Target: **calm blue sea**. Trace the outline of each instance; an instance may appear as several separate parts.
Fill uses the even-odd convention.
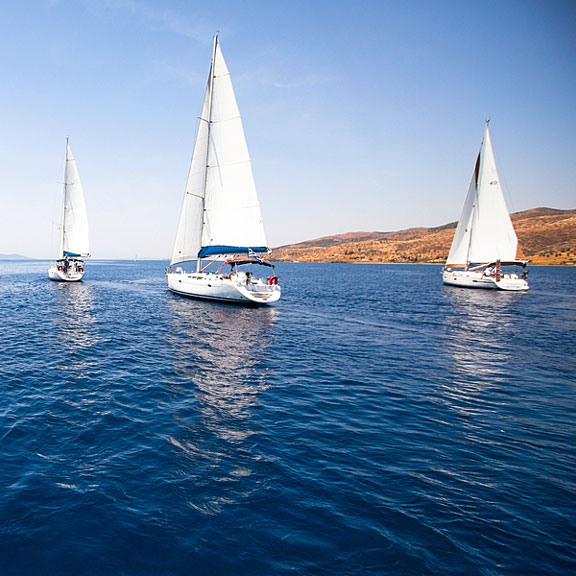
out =
[[[531,268],[529,293],[516,294],[443,287],[438,266],[392,265],[278,264],[277,269],[285,295],[274,307],[253,309],[186,299],[167,292],[163,261],[88,262],[83,284],[59,284],[47,280],[48,262],[0,262],[0,575],[15,575],[485,575],[566,575],[576,571],[576,268]]]

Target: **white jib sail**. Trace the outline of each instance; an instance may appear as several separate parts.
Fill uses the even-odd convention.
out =
[[[87,214],[84,196],[75,159],[67,141],[66,148],[64,195],[60,258],[67,255],[84,257],[89,256],[90,249],[89,245],[88,224]]]
[[[515,261],[518,241],[504,198],[494,157],[488,123],[486,123],[484,138],[463,210],[455,235],[447,262],[448,265],[459,265],[473,263],[485,263],[497,260],[508,261]]]
[[[480,162],[480,153],[479,153],[464,205],[456,230],[446,264],[453,266],[466,266],[468,261],[468,255],[470,243],[472,219],[477,195],[477,182],[478,170]]]
[[[229,73],[216,36],[210,75],[206,92],[178,230],[171,264],[196,259],[201,247],[222,246],[253,248],[267,246],[257,194],[242,124]]]

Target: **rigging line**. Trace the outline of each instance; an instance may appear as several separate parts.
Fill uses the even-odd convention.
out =
[[[237,165],[251,163],[250,159],[246,160],[240,160],[236,162],[231,162],[223,164],[215,164],[211,165],[209,164],[208,163],[207,168],[223,168],[225,167]]]
[[[215,124],[217,124],[230,121],[240,119],[241,121],[241,116],[239,113],[238,115],[228,118],[220,120],[211,120],[210,123]]]
[[[252,205],[239,206],[227,208],[204,208],[204,212],[218,212],[222,213],[227,212],[234,212],[240,210],[253,210],[259,208],[259,204],[250,204]]]
[[[211,136],[211,122],[209,121],[212,116],[214,93],[214,84],[216,68],[216,60],[218,44],[218,35],[215,35],[214,41],[207,90],[203,106],[207,104],[207,129],[205,149],[202,150],[204,162],[207,166],[209,156]],[[207,170],[205,170],[202,186],[202,190],[203,196],[199,198],[204,202],[205,201],[207,185]],[[196,273],[200,271],[201,258],[197,259]],[[205,222],[202,222],[201,227],[201,236],[204,232]]]

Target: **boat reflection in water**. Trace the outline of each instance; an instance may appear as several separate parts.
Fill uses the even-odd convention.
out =
[[[99,406],[105,393],[100,376],[101,372],[98,368],[98,356],[96,352],[101,340],[95,314],[92,287],[84,282],[60,282],[50,284],[55,290],[54,322],[57,350],[54,356],[54,385],[50,387],[51,402],[55,413],[68,415],[62,417],[68,420],[69,434],[67,442],[76,443],[78,447],[83,446],[77,435],[100,420],[101,409],[94,410]],[[69,485],[76,485],[76,481],[72,479],[76,471],[69,477]],[[81,458],[77,462],[85,464]]]
[[[81,359],[89,360],[83,352],[97,343],[98,339],[98,332],[93,314],[94,307],[92,289],[90,285],[83,283],[60,283],[53,285],[57,293],[55,313],[57,330],[56,329],[57,338],[63,349],[66,360],[62,369],[77,367],[75,363]]]
[[[277,310],[273,308],[251,309],[171,297],[167,304],[172,314],[172,330],[169,338],[173,356],[174,377],[172,386],[175,430],[167,439],[179,452],[179,468],[175,481],[184,489],[190,483],[188,504],[202,513],[217,514],[225,504],[247,496],[247,477],[251,476],[258,456],[252,453],[253,444],[250,439],[255,433],[251,425],[251,410],[257,405],[259,396],[268,386],[268,371],[260,360],[271,343]]]
[[[444,317],[445,349],[454,362],[448,379],[459,397],[469,394],[472,398],[482,393],[487,388],[498,386],[508,378],[511,370],[509,348],[507,344],[514,335],[523,329],[513,319],[512,311],[518,298],[523,298],[525,293],[506,293],[477,290],[446,290],[445,295],[447,302],[446,313]]]

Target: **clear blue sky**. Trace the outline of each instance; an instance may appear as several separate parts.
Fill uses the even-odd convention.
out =
[[[408,227],[441,225],[458,219],[483,132],[484,120],[490,116],[494,149],[511,212],[537,207],[576,208],[576,3],[568,0],[394,0],[227,0],[26,0],[2,3],[0,26],[0,153],[0,252],[47,258],[55,257],[62,188],[65,139],[69,135],[85,191],[91,229],[92,253],[95,258],[170,257],[209,66],[213,33],[219,30],[222,49],[230,69],[243,119],[269,242],[271,247],[349,231],[390,231]]]

